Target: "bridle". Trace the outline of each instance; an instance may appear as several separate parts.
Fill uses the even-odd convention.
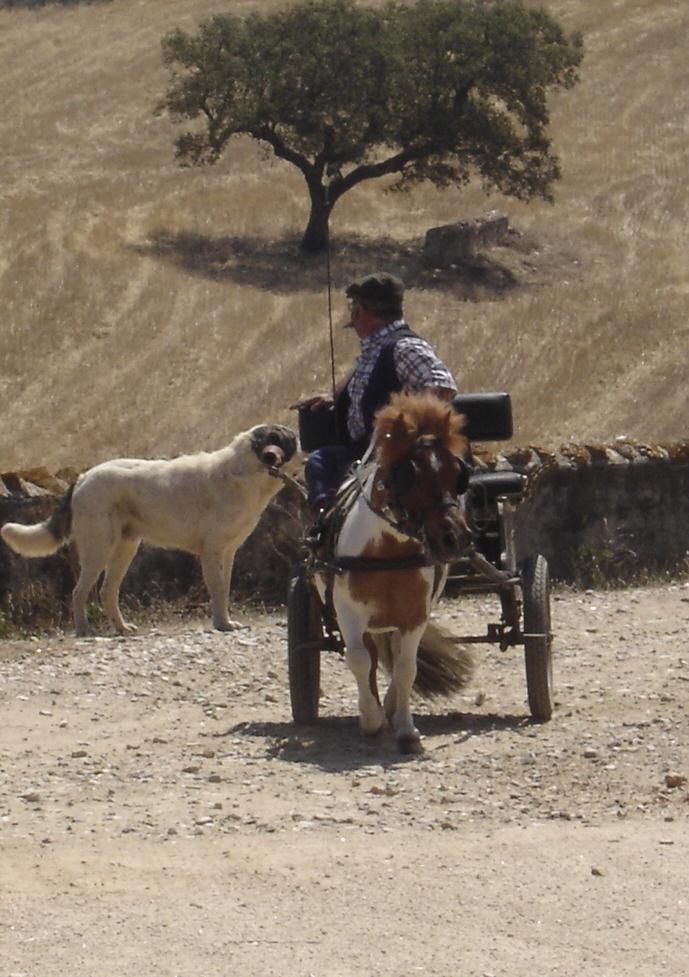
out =
[[[371,511],[399,533],[421,544],[427,553],[428,545],[423,521],[411,515],[402,500],[414,486],[418,473],[414,460],[410,456],[417,448],[434,449],[441,443],[441,439],[433,435],[420,435],[405,456],[399,461],[392,465],[385,476],[381,476],[379,465],[375,468],[366,481],[372,481],[371,490],[377,485],[385,492],[385,500],[382,505],[375,504],[372,499],[373,491],[367,492],[364,478],[365,462],[376,448],[373,443],[357,468],[355,474],[362,497]],[[466,491],[471,468],[465,460],[460,458],[460,472],[456,496],[446,491],[440,499],[428,507],[426,514],[444,514],[451,510],[461,508],[459,497]]]

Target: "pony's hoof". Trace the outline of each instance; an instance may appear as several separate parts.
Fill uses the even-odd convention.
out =
[[[420,737],[416,736],[402,736],[397,740],[399,752],[404,755],[418,755],[424,753],[424,748]]]

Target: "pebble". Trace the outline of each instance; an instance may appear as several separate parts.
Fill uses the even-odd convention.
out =
[[[232,833],[251,834],[294,830],[386,832],[408,826],[431,831],[456,831],[459,825],[549,822],[612,823],[618,818],[650,820],[660,825],[687,817],[688,696],[689,663],[685,649],[689,610],[678,598],[687,591],[556,593],[555,648],[556,711],[550,723],[529,722],[522,650],[489,648],[477,655],[476,684],[446,703],[414,701],[413,709],[427,749],[424,757],[400,757],[391,736],[369,743],[357,732],[355,683],[340,658],[323,656],[321,723],[296,729],[290,719],[284,618],[259,618],[237,635],[221,636],[196,626],[169,633],[142,633],[135,639],[41,640],[42,662],[28,655],[0,661],[0,683],[6,728],[20,730],[8,746],[0,742],[0,816],[4,832],[33,838],[127,834],[158,839]],[[492,596],[449,603],[454,628],[462,633],[485,633],[485,623],[500,616]],[[37,724],[35,714],[51,717],[59,700],[58,723]],[[597,638],[583,644],[587,632]]]

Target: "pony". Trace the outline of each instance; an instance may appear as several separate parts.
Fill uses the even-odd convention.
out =
[[[349,497],[340,514],[341,525],[334,541],[331,562],[335,572],[317,572],[315,582],[323,603],[331,602],[345,647],[345,659],[357,682],[360,728],[366,736],[377,736],[389,724],[401,753],[423,753],[420,734],[413,721],[410,698],[413,689],[428,697],[453,692],[467,685],[472,671],[471,656],[428,620],[444,588],[449,565],[471,547],[471,534],[465,519],[463,495],[469,482],[469,443],[462,433],[464,418],[432,392],[394,394],[374,420],[370,466],[365,459],[343,487],[343,498]],[[378,691],[377,670],[380,662],[391,678],[382,705]]]

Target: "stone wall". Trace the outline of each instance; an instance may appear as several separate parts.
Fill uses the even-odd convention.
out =
[[[611,447],[566,448],[546,458],[540,455],[533,472],[533,490],[519,509],[517,516],[517,550],[521,553],[541,552],[547,557],[553,577],[566,581],[616,577],[628,578],[636,572],[660,573],[689,567],[689,442],[660,446],[622,444]]]
[[[557,453],[535,448],[515,449],[499,454],[476,452],[479,466],[490,469],[514,469],[529,473],[528,490],[516,518],[517,551],[522,556],[539,551],[547,557],[553,578],[568,581],[599,577],[627,577],[641,571],[675,571],[685,565],[689,548],[689,441],[666,445],[619,443],[612,445],[565,445]],[[268,507],[256,528],[237,554],[232,586],[235,594],[272,603],[284,600],[289,569],[298,552],[304,517],[302,502],[294,490],[286,487]],[[14,554],[0,542],[0,615],[29,617],[32,603],[55,604],[67,620],[77,564],[70,547],[47,559],[26,560]],[[125,580],[122,593],[144,605],[155,599],[172,600],[185,597],[205,603],[206,597],[197,560],[186,554],[142,546]],[[9,521],[37,522],[46,517],[75,473],[63,472],[53,476],[43,470],[0,475],[0,524]]]

